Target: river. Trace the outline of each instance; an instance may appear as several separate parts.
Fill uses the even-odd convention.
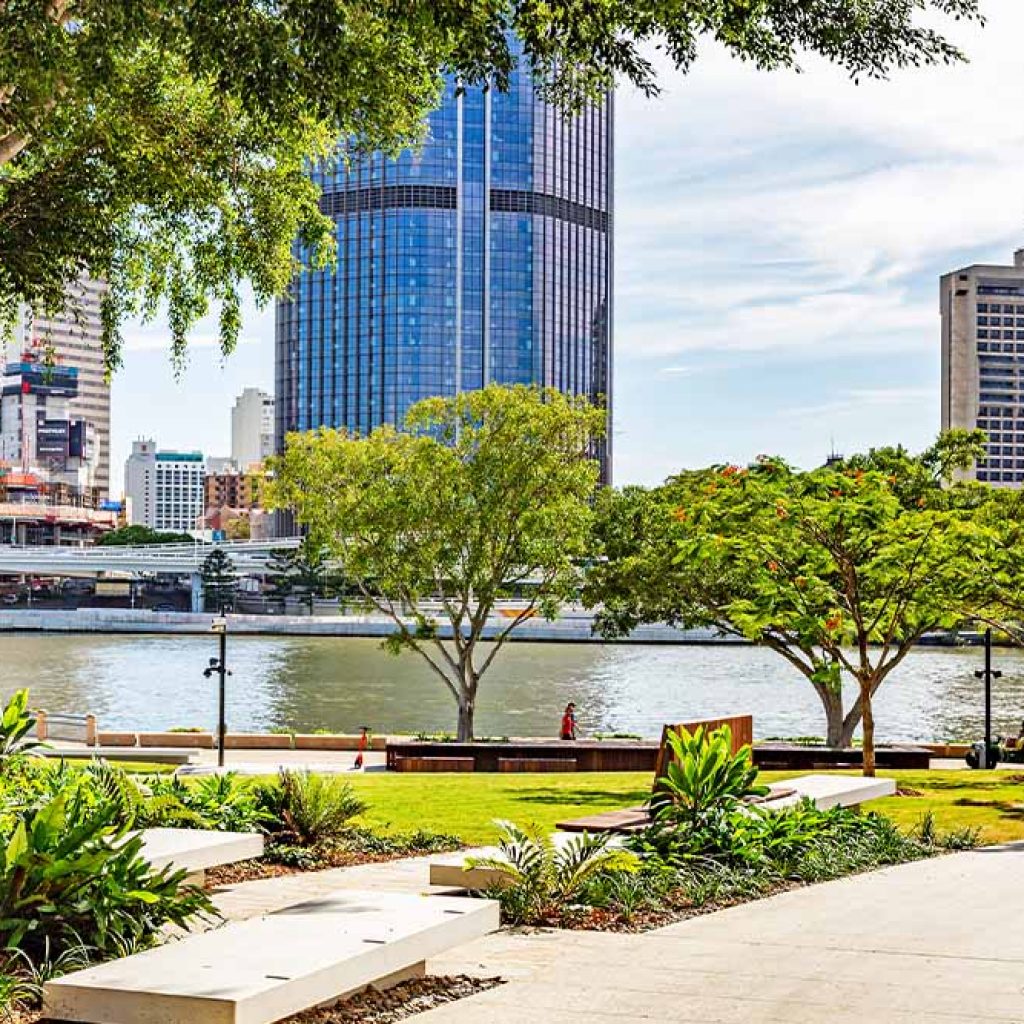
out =
[[[482,683],[477,716],[478,733],[496,735],[553,735],[566,701],[575,700],[582,733],[621,731],[656,736],[662,723],[722,714],[752,712],[757,737],[823,734],[822,712],[813,691],[798,673],[771,652],[744,646],[663,646],[519,643],[506,646]],[[371,638],[232,637],[229,644],[229,727],[237,732],[276,729],[353,731],[365,723],[379,732],[452,729],[455,706],[443,685],[413,652],[390,656]],[[213,637],[28,634],[4,634],[0,636],[0,693],[29,685],[35,706],[64,711],[94,711],[102,728],[152,730],[181,726],[211,727],[216,713],[216,681],[203,679],[202,670],[216,652]],[[977,737],[982,727],[981,687],[973,674],[983,658],[979,648],[921,648],[913,652],[883,686],[876,701],[879,738],[886,740],[943,741]],[[997,731],[1016,733],[1024,716],[1024,652],[997,650],[994,663],[1004,674],[995,684],[994,719]]]

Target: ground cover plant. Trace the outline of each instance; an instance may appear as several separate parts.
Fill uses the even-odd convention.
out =
[[[782,810],[755,801],[766,795],[747,746],[734,753],[728,726],[711,732],[684,733],[671,739],[672,757],[649,802],[651,825],[622,837],[580,835],[559,846],[538,829],[527,830],[501,821],[500,855],[469,859],[470,866],[488,868],[498,876],[486,893],[500,902],[505,922],[516,925],[631,929],[647,927],[806,884],[976,846],[977,830],[963,827],[946,834],[937,829],[933,815],[925,815],[915,829],[907,832],[883,815],[842,808],[819,810],[810,800]]]

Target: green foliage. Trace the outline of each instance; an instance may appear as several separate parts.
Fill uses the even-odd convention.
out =
[[[710,813],[730,809],[746,797],[763,795],[768,792],[768,787],[755,784],[759,772],[753,764],[749,745],[733,754],[731,728],[725,725],[709,733],[703,725],[692,734],[685,730],[669,732],[666,737],[669,753],[666,774],[657,780],[656,792],[651,802],[654,813],[660,819],[695,823]]]
[[[129,525],[103,534],[98,538],[97,543],[102,546],[141,546],[171,544],[196,544],[195,540],[190,534],[184,533],[162,532],[143,525]]]
[[[558,908],[578,902],[596,878],[613,874],[636,871],[640,865],[637,857],[629,851],[610,847],[608,835],[577,835],[557,847],[547,834],[536,828],[523,829],[510,822],[496,822],[500,830],[499,857],[468,857],[466,867],[483,867],[500,873],[502,880],[495,889],[494,896],[500,901],[504,918],[508,923],[519,924],[546,918]]]
[[[52,951],[58,956],[64,949],[84,942],[102,955],[114,953],[121,942],[153,943],[165,923],[184,925],[198,914],[212,913],[212,906],[203,892],[183,886],[185,871],[153,870],[140,854],[142,839],[116,823],[117,809],[112,802],[97,802],[74,786],[36,806],[26,807],[16,816],[14,827],[0,838],[0,941],[8,947],[21,949],[35,963]]]
[[[335,596],[345,587],[342,575],[329,567],[326,547],[308,534],[297,548],[279,549],[272,551],[267,563],[267,582],[271,585],[272,596],[283,599],[293,595],[305,599],[311,615],[315,599]]]
[[[232,607],[237,589],[238,575],[233,562],[228,554],[220,547],[213,549],[200,566],[199,574],[202,581],[204,599],[208,609],[218,611],[223,607]]]
[[[458,739],[471,739],[479,682],[511,633],[536,612],[553,619],[561,602],[576,595],[580,582],[579,564],[589,551],[592,499],[599,475],[593,449],[604,434],[606,414],[581,397],[566,396],[554,390],[490,385],[482,390],[418,402],[409,412],[405,432],[382,426],[364,438],[333,430],[289,435],[286,454],[274,462],[270,501],[276,507],[290,507],[343,565],[345,576],[371,606],[390,618],[396,629],[385,644],[390,651],[414,650],[424,658],[455,699],[459,708]],[[482,652],[478,643],[497,602],[528,582],[530,598]],[[451,626],[452,640],[441,640],[437,629],[440,620]]]
[[[265,789],[262,795],[265,808],[272,816],[271,831],[283,833],[282,839],[298,846],[308,847],[341,837],[350,826],[351,820],[366,810],[366,804],[355,795],[350,784],[340,776],[282,769],[276,786]]]
[[[37,721],[28,709],[29,693],[28,689],[19,689],[11,696],[0,715],[0,760],[5,760],[13,755],[25,753],[40,745],[37,741],[28,736]]]
[[[19,300],[44,309],[63,306],[65,285],[85,268],[110,283],[104,310],[104,347],[110,368],[121,361],[120,322],[133,313],[151,316],[167,302],[174,359],[181,366],[186,334],[213,303],[219,305],[221,347],[231,352],[240,328],[240,283],[248,279],[260,304],[285,290],[296,268],[291,245],[298,237],[306,263],[322,267],[333,255],[332,224],[318,209],[318,192],[307,174],[309,162],[332,158],[336,140],[343,139],[340,161],[376,147],[394,152],[421,139],[424,115],[437,101],[443,72],[466,84],[506,85],[513,62],[509,37],[517,36],[546,95],[571,110],[598,99],[622,77],[650,95],[658,90],[647,48],[657,44],[681,70],[693,64],[699,38],[713,39],[728,52],[763,69],[794,67],[803,52],[818,54],[856,76],[883,76],[893,67],[952,62],[962,55],[924,16],[925,11],[978,19],[978,0],[765,0],[701,0],[681,5],[672,0],[524,3],[507,0],[445,0],[370,4],[314,0],[270,5],[253,0],[156,0],[142,8],[132,0],[54,1],[15,0],[0,7],[0,310],[11,316]]]
[[[584,595],[589,606],[600,605],[599,626],[606,635],[619,635],[644,620],[710,626],[774,650],[806,678],[823,704],[829,745],[848,745],[858,724],[864,727],[865,769],[873,772],[873,695],[926,631],[951,627],[971,617],[1014,618],[1024,606],[1024,532],[1021,527],[1021,496],[975,484],[954,482],[949,476],[979,456],[983,434],[952,430],[916,457],[901,449],[880,449],[804,473],[766,456],[747,467],[723,466],[682,473],[652,491],[634,488],[601,499],[597,532],[603,559],[595,560]],[[841,683],[844,676],[856,683],[858,698],[851,708],[844,707]]]

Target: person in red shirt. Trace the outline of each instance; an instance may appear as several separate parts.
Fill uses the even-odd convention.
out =
[[[359,769],[363,768],[364,762],[364,754],[367,748],[369,739],[369,726],[362,726],[358,747],[357,756],[353,765],[354,769]]]
[[[561,726],[561,740],[576,740],[576,728],[575,705],[573,702],[569,702],[566,707],[562,717]]]

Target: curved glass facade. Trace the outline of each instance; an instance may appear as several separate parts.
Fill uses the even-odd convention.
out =
[[[278,303],[276,351],[277,447],[287,432],[331,425],[363,433],[382,423],[400,424],[409,405],[423,398],[479,388],[488,382],[544,384],[607,404],[610,429],[612,264],[613,98],[571,120],[537,98],[528,70],[513,74],[508,93],[472,88],[461,93],[449,82],[440,107],[429,117],[429,135],[422,149],[391,160],[377,153],[348,166],[317,170],[324,210],[336,220],[338,255],[336,268],[299,275],[289,298]],[[601,451],[605,479],[609,476],[610,445]]]

